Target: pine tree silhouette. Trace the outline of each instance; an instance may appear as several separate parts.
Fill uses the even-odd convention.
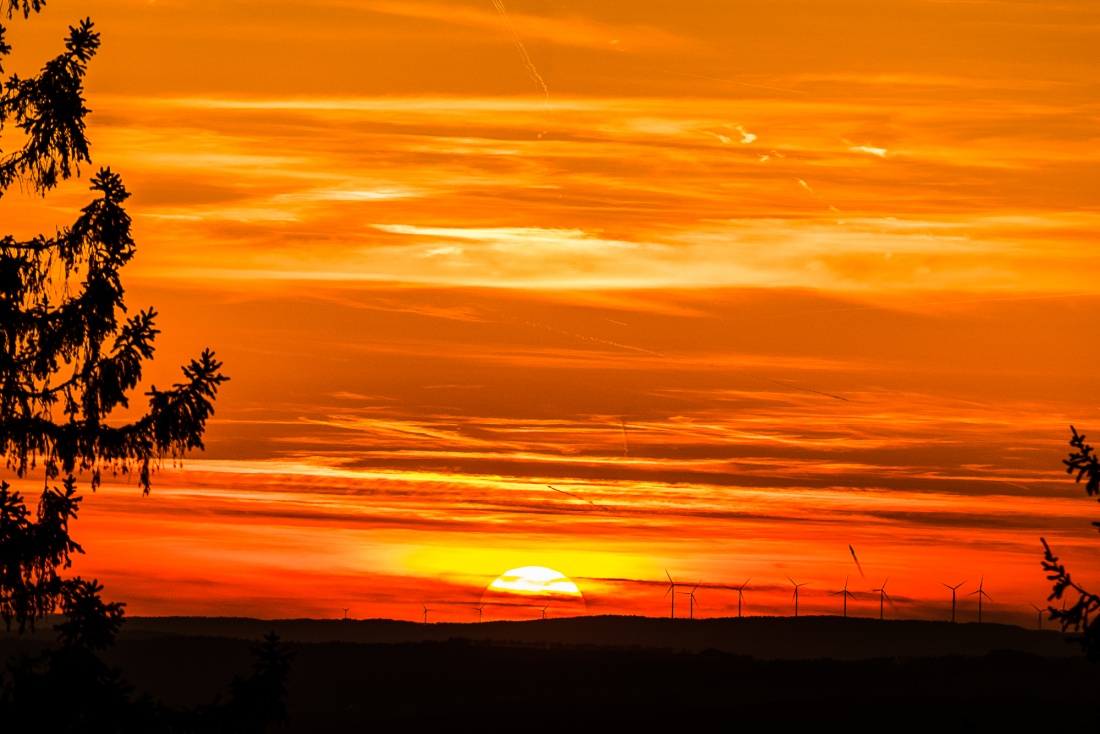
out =
[[[151,307],[128,316],[119,272],[135,255],[130,218],[123,206],[129,195],[119,175],[104,167],[89,178],[93,197],[70,226],[27,240],[0,234],[0,448],[7,470],[22,478],[39,469],[45,478],[34,516],[22,495],[0,479],[0,618],[23,633],[49,612],[61,611],[64,620],[56,626],[59,648],[14,663],[0,684],[0,722],[10,731],[265,731],[270,723],[286,723],[283,702],[290,657],[273,635],[256,652],[259,658],[254,676],[236,683],[228,703],[206,707],[201,728],[190,713],[173,712],[146,699],[133,699],[133,689],[98,654],[114,643],[122,623],[123,604],[103,602],[99,582],[61,576],[82,549],[69,534],[82,500],[76,491],[77,474],[87,474],[93,491],[99,486],[103,471],[134,475],[146,495],[159,460],[203,448],[202,438],[220,385],[228,379],[209,349],[183,367],[183,379],[166,390],[148,389],[145,415],[128,422],[111,421],[114,410],[129,408],[130,393],[141,383],[143,363],[153,357],[156,313]],[[85,128],[84,75],[101,42],[90,18],[70,27],[63,51],[32,77],[4,76],[3,62],[12,50],[0,25],[0,131],[16,128],[22,144],[0,157],[0,199],[16,184],[24,191],[43,196],[91,162]],[[44,0],[0,0],[0,15],[28,18],[45,6]]]

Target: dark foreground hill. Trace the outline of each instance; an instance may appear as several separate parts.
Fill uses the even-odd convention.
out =
[[[1100,669],[1082,658],[1057,635],[1006,627],[825,618],[718,620],[697,621],[606,617],[530,622],[457,625],[420,625],[377,620],[364,622],[132,619],[110,658],[139,689],[175,706],[195,705],[225,692],[228,680],[249,670],[249,640],[273,629],[291,641],[295,658],[288,699],[295,732],[343,732],[441,729],[461,726],[489,730],[549,731],[575,727],[672,726],[681,729],[716,721],[722,729],[788,731],[809,729],[987,731],[1000,727],[1095,731],[1100,727]],[[0,654],[39,643],[0,636]],[[849,659],[829,659],[828,650],[840,650]]]

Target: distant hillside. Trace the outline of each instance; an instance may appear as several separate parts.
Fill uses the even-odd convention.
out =
[[[200,636],[256,639],[273,630],[288,641],[312,642],[398,643],[447,640],[457,638],[481,641],[511,642],[529,645],[580,645],[698,652],[709,649],[766,660],[830,659],[859,660],[887,657],[980,656],[996,650],[1008,650],[1050,657],[1067,657],[1081,654],[1060,632],[1030,630],[1008,625],[903,620],[899,621],[832,617],[754,617],[693,620],[614,616],[594,616],[543,620],[475,623],[417,623],[389,620],[260,620],[241,618],[127,618],[121,638],[136,640],[168,635]]]
[[[1047,730],[1054,721],[1064,731],[1100,730],[1100,667],[1089,662],[1058,634],[1008,626],[814,617],[678,620],[626,617],[581,618],[475,624],[420,624],[382,620],[355,621],[164,618],[133,618],[106,657],[142,693],[175,707],[190,707],[226,695],[231,678],[246,675],[253,664],[249,649],[261,635],[273,629],[289,641],[294,656],[287,705],[293,717],[290,732],[311,734],[398,730],[557,731],[574,724],[618,731],[626,726],[682,728],[696,719],[756,731],[808,731],[840,716],[846,731],[882,731],[885,721],[906,731]],[[47,644],[50,633],[22,637],[0,633],[0,661]]]

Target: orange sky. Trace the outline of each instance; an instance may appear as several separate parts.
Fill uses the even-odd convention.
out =
[[[947,583],[986,577],[992,618],[1029,623],[1048,586],[1039,567],[1039,535],[1052,539],[1076,575],[1100,588],[1092,505],[1059,469],[1071,421],[1087,432],[1100,416],[1096,345],[1088,330],[1097,312],[1096,266],[1100,11],[1094,3],[859,1],[705,3],[505,1],[503,15],[493,2],[57,0],[40,17],[10,23],[14,72],[32,73],[59,44],[66,25],[90,14],[104,37],[87,82],[94,161],[120,172],[130,189],[138,256],[125,274],[130,307],[157,306],[163,331],[150,380],[163,385],[204,345],[214,348],[230,373],[202,454],[158,476],[150,499],[111,487],[88,499],[76,531],[90,553],[78,563],[135,613],[297,615],[420,618],[422,601],[452,609],[443,618],[476,619],[469,607],[498,573],[523,565],[548,565],[576,579],[591,612],[668,613],[660,578],[702,582],[699,614],[736,614],[736,593],[719,587],[753,578],[746,613],[790,613],[787,575],[805,581],[800,612],[835,613],[846,574],[860,592],[888,582],[899,617],[944,617]],[[86,199],[86,176],[44,200],[11,191],[0,203],[7,230],[24,237],[68,222]],[[860,580],[846,546],[856,549],[869,578]],[[849,611],[878,614],[868,593]]]

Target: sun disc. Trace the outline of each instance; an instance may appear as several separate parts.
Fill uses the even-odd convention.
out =
[[[557,595],[580,596],[580,591],[574,582],[559,572],[541,566],[527,566],[507,571],[490,584],[489,589],[504,592],[532,595]]]
[[[563,574],[550,568],[538,566],[527,566],[508,570],[499,576],[488,586],[482,598],[482,604],[493,607],[493,616],[497,618],[530,618],[533,610],[548,617],[551,613],[555,616],[585,614],[585,601],[583,595],[575,583]]]

